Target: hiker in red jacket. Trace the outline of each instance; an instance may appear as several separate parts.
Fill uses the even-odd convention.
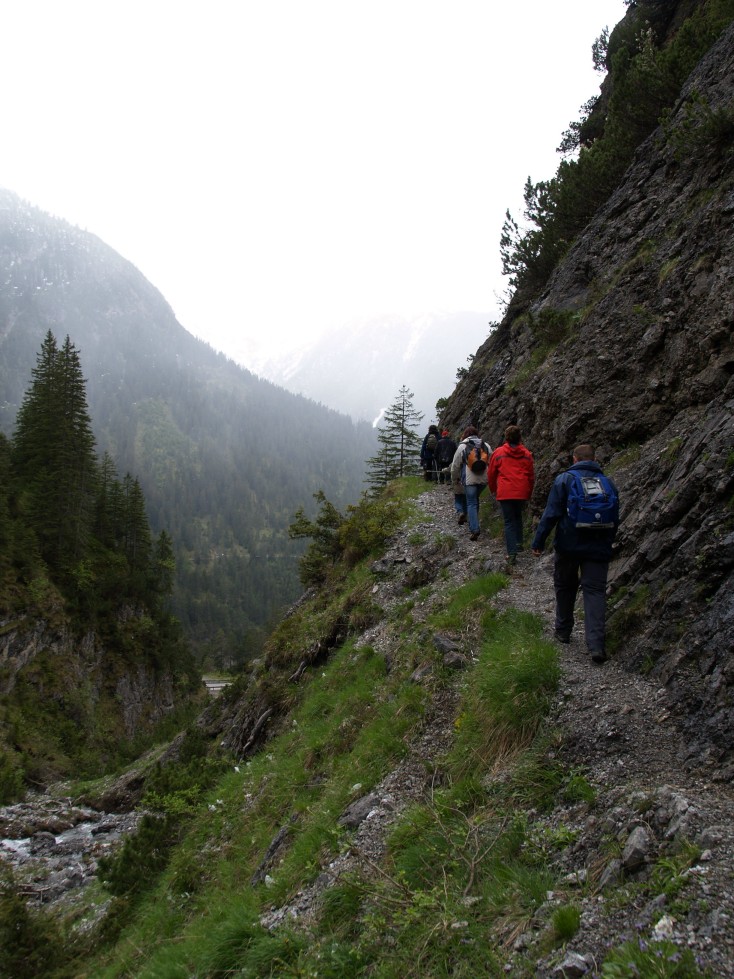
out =
[[[534,463],[532,453],[521,443],[521,433],[518,425],[509,425],[505,431],[505,442],[492,453],[488,470],[488,487],[499,503],[503,514],[508,564],[512,567],[516,562],[517,552],[523,548],[523,513],[526,502],[530,499],[534,484]]]

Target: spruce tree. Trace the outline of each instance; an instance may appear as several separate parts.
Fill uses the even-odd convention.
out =
[[[125,512],[126,516],[124,542],[124,550],[129,565],[132,585],[135,593],[144,591],[148,581],[148,574],[150,569],[152,542],[145,509],[145,500],[138,479],[128,474],[123,481],[123,490],[126,506]]]
[[[418,469],[422,439],[414,429],[423,420],[423,413],[417,411],[413,404],[414,393],[404,385],[399,390],[396,400],[384,413],[382,426],[378,428],[377,438],[380,448],[377,455],[367,460],[367,481],[374,490],[383,487],[392,480],[412,473]]]
[[[19,411],[12,453],[13,470],[22,511],[36,536],[42,555],[52,569],[67,572],[84,557],[93,523],[97,468],[91,422],[87,408],[85,385],[78,353],[68,337],[60,351],[50,330],[44,340],[33,373],[33,380]]]

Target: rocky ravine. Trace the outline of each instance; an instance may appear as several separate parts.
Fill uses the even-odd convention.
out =
[[[560,752],[567,767],[582,769],[598,794],[593,804],[570,805],[536,818],[539,829],[574,831],[575,841],[560,857],[559,878],[563,883],[525,933],[513,938],[513,955],[529,950],[556,904],[572,900],[582,908],[581,928],[562,956],[538,960],[537,976],[595,975],[608,949],[638,935],[661,935],[695,951],[701,963],[717,977],[734,977],[734,794],[723,770],[713,763],[703,768],[691,752],[666,689],[656,681],[625,670],[618,657],[597,668],[587,657],[579,625],[569,646],[560,647],[562,678],[551,722],[564,733]],[[463,671],[458,670],[454,687],[438,691],[423,729],[400,764],[374,791],[355,802],[341,817],[344,825],[355,830],[351,846],[287,906],[271,908],[261,920],[274,929],[286,921],[307,928],[323,891],[351,869],[376,874],[389,828],[405,808],[431,791],[428,761],[440,755],[450,744]],[[375,598],[387,613],[384,620],[361,637],[389,658],[391,640],[386,624],[390,606],[405,599],[407,582],[425,578],[436,593],[458,584],[479,573],[504,568],[503,543],[484,535],[473,544],[465,527],[458,527],[447,487],[431,487],[417,500],[425,518],[398,533],[376,567]],[[13,863],[28,892],[38,900],[73,899],[74,888],[90,881],[97,854],[75,852],[74,863],[85,868],[85,874],[64,873],[62,841],[48,821],[36,836],[25,838],[35,824],[26,806],[22,820],[13,820],[10,808],[0,813],[3,834],[10,840],[0,850],[2,859]],[[649,876],[651,862],[670,851],[681,838],[699,845],[702,858],[688,873],[685,886],[689,911],[683,919],[669,913],[664,897],[639,903],[631,886],[629,899],[619,901],[620,892],[609,887]],[[538,559],[524,551],[506,589],[495,600],[500,608],[513,606],[541,616],[551,637],[553,601],[551,554]],[[276,835],[257,875],[261,880],[277,862],[287,831]],[[417,619],[427,616],[433,604],[431,593],[412,612]],[[456,538],[453,550],[435,544],[436,536]],[[619,858],[609,857],[608,839],[618,842]],[[97,814],[85,814],[106,828],[108,821]],[[50,803],[45,797],[34,802],[40,811]],[[428,543],[412,544],[420,530]],[[478,650],[462,648],[468,659]],[[413,678],[421,683],[420,667]]]

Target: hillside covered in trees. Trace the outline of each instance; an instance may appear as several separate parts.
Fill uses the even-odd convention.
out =
[[[133,757],[165,720],[176,725],[201,696],[192,654],[170,609],[175,567],[170,536],[163,529],[154,539],[146,518],[144,497],[137,480],[129,474],[119,479],[111,456],[97,457],[78,354],[68,337],[60,348],[49,331],[38,355],[31,385],[21,405],[12,441],[0,435],[0,603],[2,614],[0,642],[0,802],[15,798],[29,785],[42,785],[62,775],[97,774]]]
[[[0,289],[0,430],[10,436],[18,409],[30,381],[34,359],[48,329],[61,341],[68,334],[78,353],[99,453],[113,456],[120,473],[135,473],[145,496],[148,519],[155,534],[165,528],[173,542],[178,567],[173,606],[199,653],[237,664],[255,653],[269,624],[299,593],[297,569],[299,545],[288,539],[287,526],[299,505],[314,513],[312,494],[324,488],[341,507],[357,501],[363,488],[364,463],[375,447],[373,430],[310,400],[292,395],[246,371],[185,331],[160,293],[130,264],[94,236],[26,204],[9,191],[0,191],[0,266],[5,270]]]

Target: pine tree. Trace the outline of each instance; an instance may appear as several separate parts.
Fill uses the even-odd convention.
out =
[[[125,519],[124,549],[130,570],[131,578],[135,592],[144,591],[150,566],[152,545],[150,530],[146,514],[144,497],[138,479],[128,474],[123,481],[123,491],[126,504]]]
[[[169,598],[173,591],[175,576],[175,562],[172,539],[166,531],[161,530],[153,545],[150,569],[150,589],[152,593],[158,596],[161,601]]]
[[[392,480],[410,474],[417,470],[420,456],[421,438],[414,429],[423,420],[423,414],[415,409],[412,400],[414,395],[404,384],[399,390],[396,400],[384,413],[383,425],[379,427],[377,439],[380,447],[377,455],[367,460],[367,481],[374,490],[383,487]]]
[[[0,432],[0,576],[4,572],[9,563],[12,538],[12,530],[8,502],[8,489],[10,469],[10,447],[8,441],[4,435]]]
[[[33,372],[33,381],[19,410],[12,455],[14,476],[19,490],[21,508],[37,538],[42,555],[52,569],[67,571],[85,555],[94,517],[97,469],[91,421],[87,409],[85,386],[78,353],[68,337],[62,349],[58,347],[50,330],[45,338]]]

